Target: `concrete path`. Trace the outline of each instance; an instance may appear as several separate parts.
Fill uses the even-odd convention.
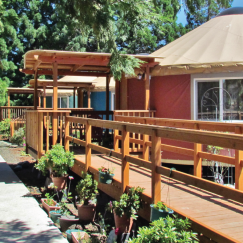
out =
[[[29,191],[25,186],[19,179],[8,165],[0,155],[0,243],[8,243],[12,242],[19,243],[37,243],[41,242],[46,243],[67,243],[67,241],[62,235],[60,231],[56,227],[52,225],[52,221],[48,217],[46,213],[40,208],[37,201],[33,197],[29,196]]]

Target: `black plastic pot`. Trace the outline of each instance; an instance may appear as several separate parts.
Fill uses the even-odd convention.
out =
[[[99,171],[99,182],[103,183],[104,184],[111,184],[112,182],[112,180],[114,176],[114,174],[110,174]]]
[[[164,219],[169,215],[173,214],[175,212],[172,209],[168,208],[168,211],[160,210],[159,210],[155,208],[154,209],[154,204],[151,204],[150,206],[151,208],[150,221],[154,221],[159,219],[160,218],[164,218]]]

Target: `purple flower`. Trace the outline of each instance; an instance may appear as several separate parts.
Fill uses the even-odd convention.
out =
[[[69,176],[70,181],[71,180],[75,178],[73,176]]]
[[[23,142],[23,146],[26,146],[25,142],[24,144]]]

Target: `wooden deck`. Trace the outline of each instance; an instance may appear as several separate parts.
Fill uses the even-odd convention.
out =
[[[181,182],[165,176],[161,176],[161,200],[163,201],[176,212],[191,219],[196,225],[195,229],[199,225],[203,225],[205,229],[210,229],[211,231],[218,232],[221,237],[225,235],[226,239],[222,238],[216,242],[243,242],[243,205],[232,200],[228,200],[220,196]],[[130,163],[129,184],[131,186],[139,186],[145,188],[145,194],[151,197],[151,174],[148,170]],[[115,181],[121,182],[121,162],[115,158],[103,155],[96,155],[92,154],[91,162],[92,160],[91,168],[96,169],[102,166],[115,168]],[[76,168],[73,169],[80,176],[79,163],[84,165],[85,157],[84,155],[76,155]],[[104,190],[107,185],[99,184],[99,187]],[[110,189],[110,196],[114,195]],[[97,180],[97,171],[95,177]],[[143,216],[148,213],[150,212],[146,212]]]

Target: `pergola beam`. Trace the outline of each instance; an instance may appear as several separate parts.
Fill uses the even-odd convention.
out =
[[[94,77],[92,76],[101,77],[106,77],[107,75],[107,73],[99,72],[74,72],[66,70],[58,70],[58,74],[61,76],[89,76]],[[38,70],[38,74],[41,75],[51,75],[53,74],[52,70],[48,70],[44,69],[46,70]],[[19,71],[29,75],[34,75],[35,71],[34,70],[26,69],[19,69]]]

